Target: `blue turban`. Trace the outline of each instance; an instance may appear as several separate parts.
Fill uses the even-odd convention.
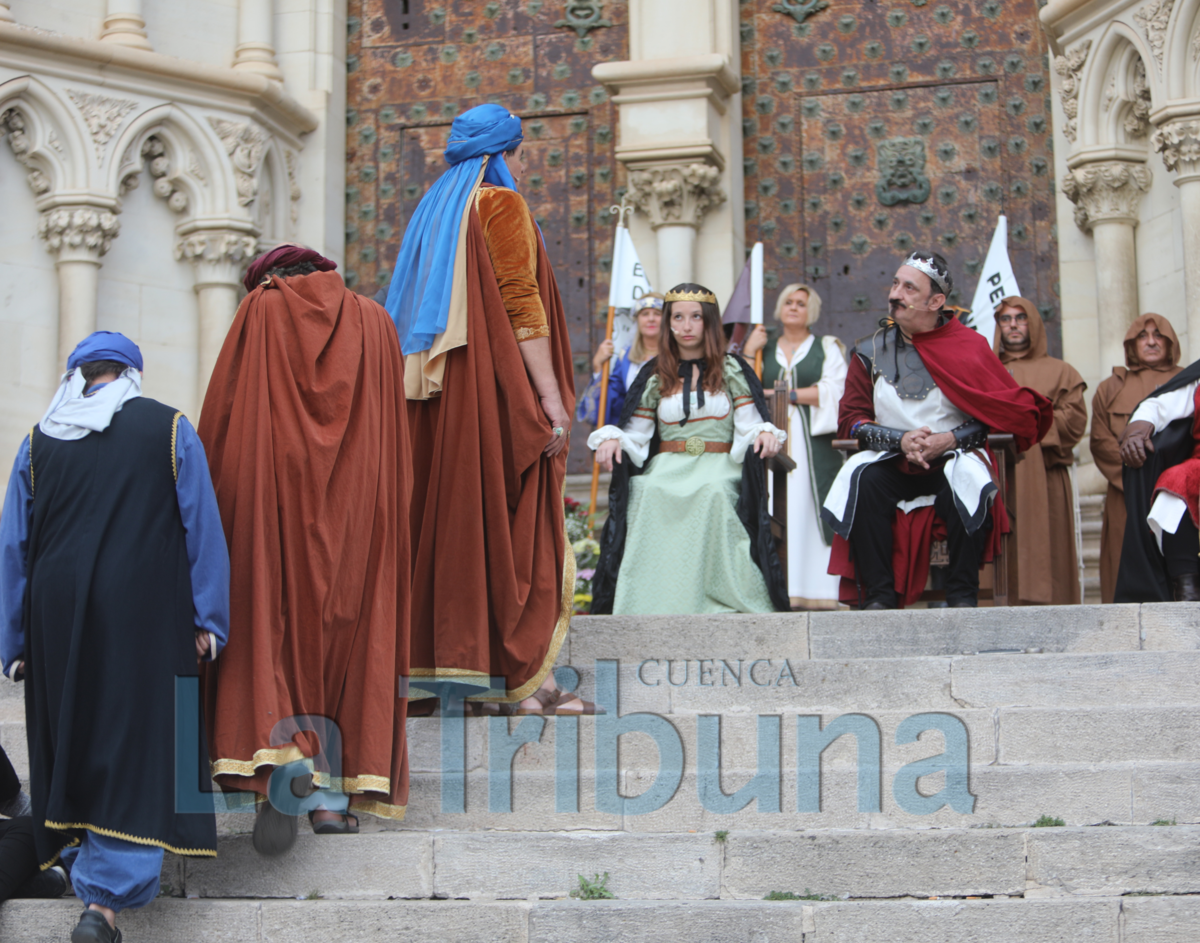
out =
[[[67,362],[67,369],[71,370],[84,363],[99,361],[113,361],[122,363],[139,371],[143,371],[143,359],[139,347],[120,332],[99,331],[93,333],[80,342],[73,351]]]
[[[523,140],[520,119],[499,105],[485,104],[463,113],[452,123],[445,158],[450,166],[423,197],[408,224],[401,244],[385,306],[396,324],[404,355],[430,349],[435,338],[447,328],[460,221],[483,164],[488,161],[483,181],[515,190],[516,186],[504,160],[503,152],[515,149]]]

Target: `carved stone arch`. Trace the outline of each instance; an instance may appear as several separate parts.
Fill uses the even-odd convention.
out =
[[[1200,0],[1175,0],[1163,43],[1163,82],[1165,94],[1163,101],[1200,97]]]
[[[1148,139],[1145,133],[1129,133],[1125,128],[1125,119],[1140,109],[1135,104],[1138,99],[1138,62],[1143,64],[1145,85],[1153,108],[1163,101],[1163,92],[1151,51],[1142,37],[1129,24],[1114,20],[1095,44],[1080,77],[1078,149],[1102,147],[1147,148]]]
[[[254,205],[254,216],[262,234],[263,242],[270,243],[297,239],[298,205],[300,194],[298,179],[298,153],[278,138],[272,138],[267,148],[259,174],[258,195]]]
[[[91,189],[92,150],[89,141],[75,115],[53,91],[32,76],[23,76],[0,84],[0,130],[17,160],[26,168],[28,184],[39,199],[70,191],[81,192]]]
[[[123,194],[140,183],[143,170],[147,171],[155,193],[182,220],[240,214],[230,196],[234,188],[227,161],[211,131],[178,106],[166,103],[148,110],[137,117],[121,135],[114,152],[121,155],[119,160],[110,162],[107,186],[111,192]]]
[[[1104,84],[1099,114],[1096,119],[1097,144],[1124,146],[1144,146],[1151,130],[1149,118],[1152,108],[1151,72],[1154,67],[1153,62],[1146,63],[1131,43],[1122,43],[1109,58],[1109,65],[1106,75],[1097,74],[1097,80]]]

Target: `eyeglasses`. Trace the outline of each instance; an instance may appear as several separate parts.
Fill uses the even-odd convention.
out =
[[[1021,313],[1016,315],[1002,315],[997,318],[997,322],[1002,325],[1007,325],[1015,322],[1025,324],[1028,320],[1026,313]]]

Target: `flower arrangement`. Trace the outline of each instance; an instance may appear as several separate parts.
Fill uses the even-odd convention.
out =
[[[576,581],[574,597],[574,614],[589,614],[592,601],[592,581],[599,558],[600,544],[592,537],[587,507],[569,496],[564,498],[564,504],[567,535],[576,556]]]

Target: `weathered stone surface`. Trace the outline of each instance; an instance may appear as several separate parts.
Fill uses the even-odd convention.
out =
[[[1000,762],[1004,764],[1054,764],[1159,761],[1200,762],[1200,707],[1183,706],[1179,707],[1098,707],[1075,709],[1056,708],[1001,708],[998,714]]]
[[[760,899],[771,890],[842,895],[858,898],[961,896],[988,894],[1019,894],[1024,890],[1026,875],[1023,832],[1007,830],[941,830],[883,831],[879,830],[731,833],[725,844],[722,897]]]
[[[809,630],[811,651],[813,659],[862,658],[975,654],[994,651],[1093,652],[1135,651],[1139,649],[1138,605],[1122,605],[1061,607],[983,608],[971,610],[911,610],[880,612],[845,611],[810,614]]]
[[[1193,943],[1200,938],[1200,897],[1129,897],[1122,900],[1123,922],[1122,943]]]
[[[1200,827],[1194,826],[1068,829],[1053,828],[1030,830],[1026,835],[1029,879],[1044,887],[1058,888],[1072,895],[1116,896],[1133,893],[1200,894]]]
[[[1174,821],[1180,824],[1200,822],[1200,791],[1196,788],[1200,780],[1200,764],[1143,764],[1137,764],[1132,777],[1132,821],[1137,824],[1149,824],[1159,820]]]
[[[765,943],[769,941],[801,941],[803,929],[803,907],[797,903],[733,901],[686,902],[611,901],[570,901],[539,903],[530,914],[530,943],[593,943],[618,940],[622,943],[661,943],[665,941],[686,941],[690,943]]]
[[[1179,651],[1200,649],[1200,603],[1155,603],[1141,605],[1140,619],[1143,642],[1142,647],[1146,650],[1164,650]]]
[[[1195,705],[1200,701],[1200,690],[1195,680],[1200,670],[1200,652],[1122,652],[1101,654],[1000,655],[954,658],[952,692],[963,707],[1014,706],[1071,707]]]
[[[355,836],[320,836],[309,834],[306,822],[295,846],[288,854],[272,859],[255,853],[248,835],[221,841],[218,858],[186,860],[182,889],[188,897],[215,898],[296,898],[315,893],[326,899],[428,898],[433,896],[433,842],[431,834],[401,832],[366,834]]]
[[[261,943],[294,943],[298,940],[352,941],[356,943],[395,943],[399,941],[435,940],[447,943],[528,943],[529,904],[515,902],[495,903],[440,901],[408,902],[338,902],[314,901],[294,902],[272,901],[261,904]]]
[[[0,674],[0,722],[23,721],[25,717],[24,700],[24,683],[13,683]]]
[[[965,901],[961,900],[874,903],[860,902],[816,904],[813,909],[815,932],[811,943],[1011,943],[1118,943],[1119,900],[1052,900]]]
[[[569,635],[571,640],[570,663],[577,667],[590,666],[594,659],[616,659],[636,663],[644,659],[760,658],[765,657],[804,659],[809,657],[808,635],[809,613],[773,613],[764,614],[662,616],[616,616],[574,617]]]
[[[261,943],[259,923],[260,904],[249,901],[195,901],[159,898],[142,910],[123,912],[117,920],[125,939],[142,943],[187,943]],[[61,943],[68,940],[81,912],[81,905],[73,898],[52,901],[14,900],[0,906],[0,939],[22,943]]]
[[[627,833],[579,832],[516,835],[500,832],[435,834],[434,855],[436,862],[435,892],[438,897],[516,899],[565,897],[578,886],[578,875],[591,879],[596,874],[609,873],[608,887],[619,899],[696,900],[721,897],[721,850],[710,834],[632,835]]]

